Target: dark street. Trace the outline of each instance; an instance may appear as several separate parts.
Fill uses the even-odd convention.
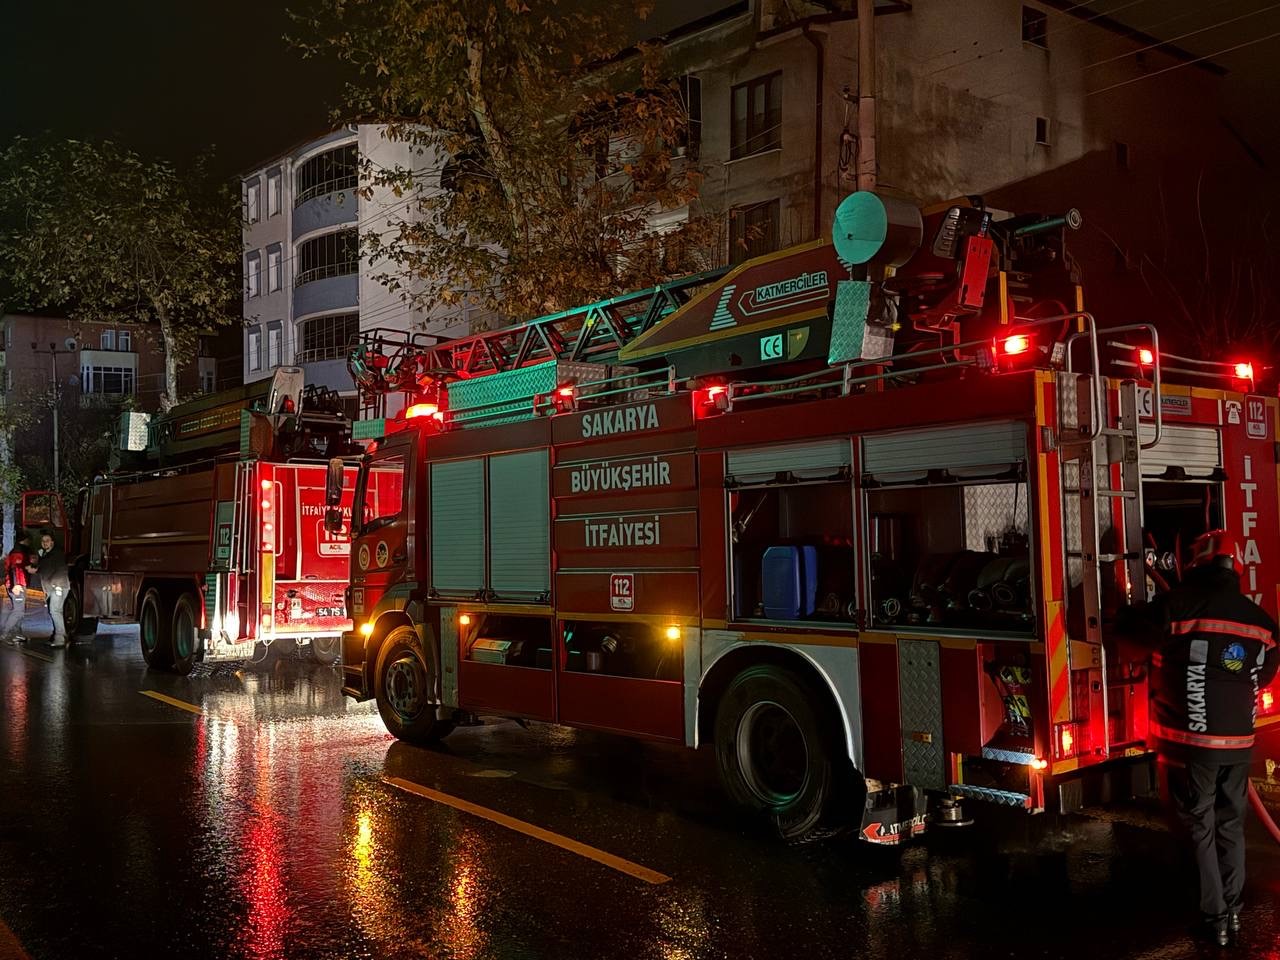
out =
[[[1180,869],[1169,834],[1122,819],[1078,818],[1067,824],[986,813],[972,832],[941,834],[892,856],[847,841],[790,849],[725,819],[706,756],[540,724],[527,729],[503,720],[458,730],[437,752],[397,744],[386,734],[372,706],[344,703],[335,670],[281,655],[242,670],[204,668],[182,679],[147,672],[137,651],[135,628],[106,627],[63,653],[35,639],[27,650],[0,649],[3,702],[3,764],[0,768],[0,902],[0,956],[8,957],[401,957],[466,958],[1080,957],[1185,957],[1208,951],[1190,936],[1192,878]],[[1257,829],[1251,835],[1250,925],[1236,952],[1253,957],[1280,956],[1275,950],[1280,859]]]

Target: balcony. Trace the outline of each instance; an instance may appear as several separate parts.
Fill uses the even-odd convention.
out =
[[[343,177],[308,189],[304,198],[300,196],[296,203],[292,223],[292,236],[294,240],[320,229],[345,224],[357,223],[359,205],[356,193],[356,182],[354,177]]]

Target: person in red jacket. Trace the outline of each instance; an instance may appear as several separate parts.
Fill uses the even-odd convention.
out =
[[[29,576],[34,570],[34,557],[29,544],[29,535],[25,532],[20,532],[12,549],[5,559],[5,581],[6,593],[10,600],[10,604],[0,619],[0,642],[17,643],[24,639],[20,634],[25,613],[25,594]]]
[[[1192,843],[1200,878],[1200,908],[1214,939],[1225,946],[1231,933],[1239,930],[1245,867],[1244,821],[1257,698],[1260,688],[1269,684],[1280,666],[1277,623],[1240,591],[1240,551],[1231,532],[1214,529],[1193,542],[1189,569],[1180,585],[1154,599],[1143,612],[1149,626],[1159,628],[1160,638],[1152,655],[1153,717],[1150,726],[1171,802]]]

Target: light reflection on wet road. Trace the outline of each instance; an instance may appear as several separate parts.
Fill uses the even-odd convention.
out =
[[[148,674],[137,653],[135,630],[112,628],[63,654],[32,644],[51,661],[0,648],[0,916],[32,957],[443,958],[454,960],[573,958],[733,958],[1192,957],[1211,954],[1189,937],[1190,883],[1168,834],[1122,822],[993,816],[972,832],[942,835],[890,857],[846,842],[793,850],[746,830],[723,812],[706,758],[685,751],[543,725],[526,729],[502,720],[460,729],[436,752],[399,745],[386,735],[373,707],[343,700],[336,671],[283,656],[244,669],[200,668],[189,679]],[[389,786],[398,777],[668,874],[673,880],[655,885],[466,812]],[[1239,954],[1279,959],[1280,856],[1257,834],[1251,847],[1250,927]],[[148,689],[195,707],[197,714],[139,694]]]

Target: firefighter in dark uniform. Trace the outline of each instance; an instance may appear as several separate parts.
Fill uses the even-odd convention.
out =
[[[1142,612],[1148,626],[1159,630],[1156,650],[1152,653],[1153,709],[1150,732],[1158,752],[1168,796],[1191,841],[1200,877],[1200,908],[1212,937],[1225,946],[1230,932],[1239,931],[1245,866],[1244,819],[1258,689],[1270,683],[1280,665],[1276,622],[1241,592],[1239,549],[1231,532],[1217,529],[1201,536],[1193,543],[1188,572],[1177,587],[1156,597]]]

